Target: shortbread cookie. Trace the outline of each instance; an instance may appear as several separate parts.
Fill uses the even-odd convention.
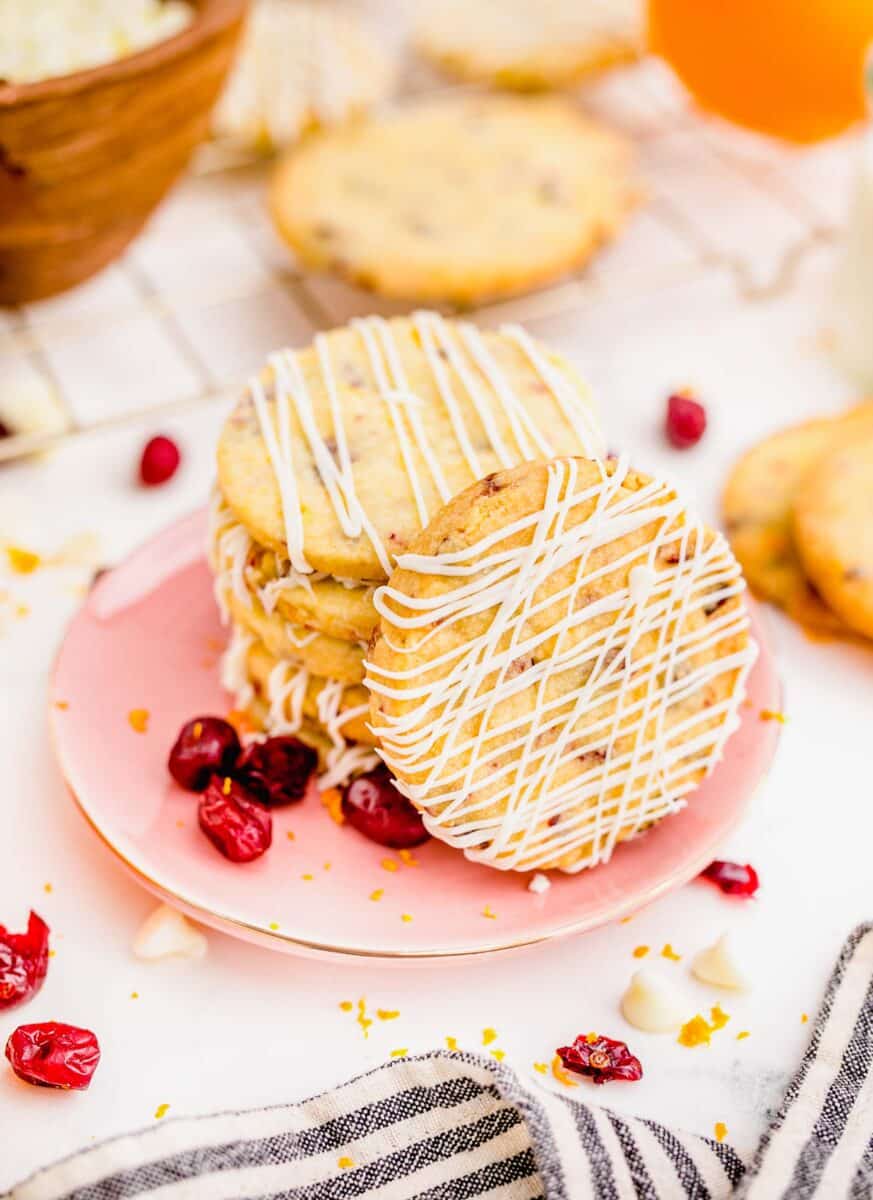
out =
[[[873,423],[872,419],[868,440],[847,439],[836,449],[829,450],[804,477],[794,508],[794,528],[795,540],[804,569],[829,606],[852,630],[873,638]]]
[[[314,346],[299,352],[283,351],[271,356],[268,369],[253,382],[222,430],[218,450],[219,487],[226,504],[251,538],[278,553],[289,571],[280,582],[306,585],[307,575],[320,587],[325,574],[334,577],[333,594],[343,601],[337,580],[365,583],[387,579],[396,557],[442,504],[477,478],[499,468],[560,453],[600,454],[604,445],[584,381],[567,361],[538,345],[519,327],[484,333],[471,324],[446,321],[433,313],[387,321],[375,316],[316,338]],[[335,632],[319,599],[317,609],[320,632]],[[350,604],[365,599],[350,588]]]
[[[368,697],[361,685],[349,687],[338,681],[315,677],[296,664],[276,660],[258,640],[238,627],[234,627],[221,664],[221,684],[233,695],[235,708],[247,712],[261,730],[267,734],[299,736],[318,748],[323,772],[318,784],[323,788],[342,783],[355,774],[372,769],[379,761],[372,747],[373,736],[367,728]]]
[[[669,486],[628,469],[623,460],[595,461],[565,458],[517,467],[485,478],[451,501],[415,540],[375,599],[382,620],[366,667],[373,727],[384,759],[432,832],[477,861],[508,870],[561,869],[574,872],[607,860],[616,844],[676,810],[713,767],[737,721],[746,675],[755,654],[743,598],[744,582],[726,541],[688,512]]]
[[[269,728],[272,733],[295,732],[304,717],[322,728],[329,736],[339,731],[346,740],[375,745],[375,738],[368,728],[369,714],[369,696],[363,685],[344,685],[339,682],[315,675],[295,663],[275,658],[261,642],[254,641],[249,650],[247,662],[248,676],[256,695],[269,705]]]
[[[637,58],[642,44],[643,20],[640,0],[493,0],[432,0],[422,7],[415,40],[420,52],[451,74],[463,79],[523,90],[567,87],[602,69]]]
[[[250,15],[236,64],[215,111],[212,122],[217,134],[259,150],[285,146],[311,129],[328,126],[359,115],[387,98],[393,90],[396,72],[393,62],[355,15],[322,0],[257,0]]]
[[[277,612],[268,616],[256,601],[245,606],[233,593],[227,593],[225,600],[230,617],[239,628],[257,638],[274,658],[293,662],[309,671],[312,675],[330,678],[347,685],[359,684],[363,681],[365,648],[364,644],[342,641],[310,630],[301,635],[293,624],[284,620]]]
[[[790,616],[813,631],[830,634],[845,632],[844,623],[826,606],[806,578],[795,545],[792,527],[792,513],[804,477],[835,441],[863,436],[866,429],[873,433],[873,403],[866,403],[837,418],[809,421],[774,434],[752,448],[736,463],[724,490],[723,509],[727,533],[749,584],[758,595],[782,607]]]
[[[307,266],[336,272],[359,285],[391,297],[467,305],[528,290],[583,265],[600,243],[618,231],[633,201],[628,180],[628,148],[624,141],[561,99],[501,96],[452,97],[414,103],[377,119],[311,137],[279,165],[272,188],[271,205],[278,228]]]

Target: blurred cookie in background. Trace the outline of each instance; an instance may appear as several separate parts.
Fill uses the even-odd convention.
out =
[[[640,0],[519,0],[435,0],[423,5],[415,33],[416,46],[425,57],[455,77],[510,89],[537,90],[571,86],[593,73],[639,56],[643,39],[643,18]]]
[[[252,10],[237,63],[213,117],[215,134],[239,144],[266,152],[285,146],[314,128],[327,127],[362,114],[392,94],[396,76],[394,61],[351,10],[317,0],[258,0]]]
[[[549,282],[585,264],[601,243],[617,234],[636,199],[629,177],[629,146],[618,134],[587,118],[563,98],[491,95],[446,96],[405,105],[377,118],[312,136],[280,163],[272,186],[271,207],[279,231],[307,267],[331,271],[359,286],[393,298],[469,305],[522,292]]]

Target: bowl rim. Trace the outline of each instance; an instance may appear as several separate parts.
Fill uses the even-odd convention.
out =
[[[186,0],[197,7],[193,20],[175,35],[160,40],[138,51],[90,68],[25,83],[0,82],[0,111],[69,95],[135,76],[153,69],[174,58],[187,53],[244,16],[251,0]]]

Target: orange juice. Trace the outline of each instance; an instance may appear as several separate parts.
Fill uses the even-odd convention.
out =
[[[811,142],[834,135],[865,115],[864,63],[873,35],[873,0],[649,0],[649,42],[651,50],[668,61],[702,106],[740,124],[796,142]]]

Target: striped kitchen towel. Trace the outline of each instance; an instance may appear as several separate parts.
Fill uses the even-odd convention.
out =
[[[95,1147],[40,1172],[13,1189],[6,1200],[116,1200],[135,1197],[164,1200],[492,1200],[677,1200],[734,1197],[738,1200],[873,1200],[873,927],[860,927],[847,942],[830,982],[806,1054],[775,1119],[750,1164],[746,1165],[728,1145],[667,1129],[655,1122],[619,1116],[607,1109],[522,1084],[507,1066],[470,1054],[441,1052],[391,1062],[328,1093],[292,1106],[174,1121]]]

